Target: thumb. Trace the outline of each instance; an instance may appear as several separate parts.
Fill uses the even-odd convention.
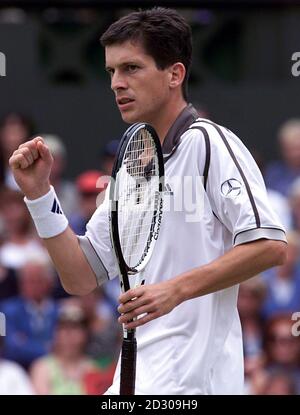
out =
[[[44,143],[43,141],[39,140],[37,143],[37,148],[41,158],[47,163],[51,163],[53,158],[52,157],[51,153],[49,149]]]

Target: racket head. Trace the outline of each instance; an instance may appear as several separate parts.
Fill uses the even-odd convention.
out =
[[[151,256],[155,242],[158,237],[162,214],[164,181],[164,166],[162,150],[159,138],[153,127],[145,123],[136,123],[128,128],[124,134],[120,143],[118,153],[113,167],[109,198],[110,202],[110,224],[111,240],[120,270],[120,274],[124,277],[139,272],[145,267]],[[129,289],[129,283],[123,282],[125,289]]]

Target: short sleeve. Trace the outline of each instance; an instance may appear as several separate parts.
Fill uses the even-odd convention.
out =
[[[263,238],[286,241],[285,232],[280,220],[271,207],[262,175],[251,154],[238,137],[230,131],[209,121],[202,121],[197,124],[209,139],[210,162],[208,172],[206,189],[214,214],[233,235],[233,246]]]
[[[110,237],[109,220],[109,186],[106,190],[105,198],[103,202],[97,209],[88,223],[86,228],[86,232],[84,236],[78,236],[79,243],[87,259],[97,278],[97,281],[99,285],[108,280],[116,277],[119,273],[117,264]]]

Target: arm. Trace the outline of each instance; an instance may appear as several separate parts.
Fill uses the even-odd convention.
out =
[[[94,290],[97,286],[97,282],[96,277],[87,260],[79,244],[77,237],[73,232],[69,226],[65,231],[59,235],[51,238],[43,239],[45,245],[60,277],[61,282],[67,293],[74,295],[84,295]]]
[[[283,264],[286,256],[286,243],[279,241],[262,239],[235,247],[217,259],[208,264],[179,275],[172,279],[161,283],[147,286],[142,286],[131,290],[121,295],[120,300],[121,304],[118,309],[119,313],[124,313],[119,319],[120,323],[125,323],[142,314],[147,312],[147,315],[133,322],[128,324],[127,328],[134,328],[142,325],[169,312],[182,302],[193,298],[198,297],[221,290],[242,282],[267,269],[274,266]]]
[[[176,285],[181,287],[180,291],[183,300],[205,295],[240,283],[254,276],[267,269],[277,265],[282,265],[285,261],[287,244],[285,242],[261,239],[257,241],[239,245],[235,247],[216,260],[205,266],[188,272],[176,278]]]
[[[61,279],[62,284],[68,293],[78,295],[83,295],[88,293],[97,287],[96,277],[89,264],[80,246],[76,236],[68,226],[64,231],[55,236],[43,239],[45,245],[52,259]],[[10,159],[10,166],[12,170],[16,181],[26,197],[30,200],[35,200],[47,194],[50,189],[49,177],[53,161],[51,154],[48,148],[44,143],[42,137],[37,137],[23,144],[15,151]]]

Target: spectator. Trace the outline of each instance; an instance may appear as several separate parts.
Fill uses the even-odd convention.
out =
[[[281,126],[278,136],[280,149],[281,160],[270,163],[267,167],[265,173],[265,178],[267,187],[276,190],[285,196],[288,196],[291,184],[300,174],[300,119],[290,119]]]
[[[263,348],[262,344],[263,340],[262,332],[263,324],[261,312],[261,308],[266,294],[266,288],[264,283],[260,276],[257,276],[246,281],[240,284],[238,300],[238,308],[242,325],[244,344],[244,355],[246,360],[249,358],[260,356],[262,352]]]
[[[33,395],[33,388],[30,379],[24,369],[16,363],[2,358],[3,337],[0,336],[0,395]]]
[[[72,182],[64,178],[64,173],[66,165],[67,159],[67,152],[64,144],[61,138],[56,135],[50,134],[44,134],[43,137],[45,142],[48,146],[50,150],[54,160],[50,176],[50,182],[55,188],[61,204],[63,210],[67,217],[74,213],[78,210],[78,196],[76,188]]]
[[[280,220],[286,231],[292,230],[292,213],[289,204],[288,198],[277,191],[273,189],[267,188],[268,195],[269,201],[272,207]],[[265,171],[265,163],[264,158],[261,152],[256,148],[251,148],[250,151],[263,175]]]
[[[101,368],[110,370],[112,364],[115,365],[121,346],[121,327],[116,318],[117,312],[115,306],[107,297],[103,288],[99,287],[88,295],[79,297],[80,304],[88,318],[90,335],[87,347],[88,354],[95,359]]]
[[[269,200],[272,207],[280,220],[286,231],[288,231],[292,230],[293,226],[292,225],[292,211],[287,197],[283,196],[282,194],[277,191],[271,189],[267,189]]]
[[[288,246],[288,252],[287,259],[284,265],[278,267],[274,267],[262,273],[267,289],[266,297],[262,308],[262,312],[265,318],[267,318],[279,313],[286,312],[292,312],[296,310],[300,310],[300,271],[299,254],[300,244],[299,235],[295,232],[290,232],[287,234]]]
[[[45,251],[33,230],[29,213],[24,203],[22,194],[20,192],[9,189],[3,189],[0,192],[0,215],[3,220],[4,226],[5,238],[0,247],[0,263],[5,267],[14,269],[18,269],[23,266],[27,259],[32,255],[39,254],[42,256],[46,255]]]
[[[291,209],[292,223],[293,228],[300,234],[300,177],[299,177],[292,183],[289,194],[289,200]]]
[[[266,375],[263,369],[264,360],[263,351],[263,324],[261,312],[261,307],[265,297],[266,289],[264,282],[259,275],[240,284],[238,300],[238,308],[242,326],[243,336],[244,358],[245,384],[245,394],[257,394],[260,389],[262,383],[264,382]]]
[[[283,371],[279,371],[273,373],[266,377],[265,383],[262,387],[261,392],[262,395],[296,395],[296,385],[294,379],[287,374]]]
[[[0,262],[0,301],[12,297],[16,296],[18,293],[18,287],[16,275],[15,271],[12,269],[4,267],[3,267]]]
[[[84,235],[86,231],[86,225],[95,211],[100,202],[100,194],[106,189],[105,183],[101,179],[104,175],[104,173],[100,171],[94,170],[90,170],[80,174],[76,180],[76,185],[79,196],[79,210],[75,214],[71,215],[70,220],[70,225],[74,232],[78,235]]]
[[[266,324],[265,331],[265,344],[266,364],[265,368],[268,374],[272,375],[281,371],[285,372],[286,376],[290,378],[292,383],[295,382],[297,394],[300,394],[300,370],[299,366],[300,350],[300,338],[292,335],[292,329],[293,321],[291,318],[291,314],[280,314],[269,319]]]
[[[17,362],[27,369],[33,360],[45,354],[49,351],[57,318],[57,306],[50,296],[53,282],[52,269],[49,265],[47,258],[43,258],[39,255],[34,258],[29,258],[19,271],[20,296],[7,300],[2,303],[1,311],[6,315],[6,335],[4,345],[4,357],[13,360]]]
[[[102,159],[101,165],[101,169],[105,175],[110,176],[111,176],[112,171],[115,159],[115,157],[117,153],[120,141],[116,139],[109,141],[105,146],[102,155],[101,159]]]
[[[33,384],[37,393],[45,395],[66,395],[99,394],[103,393],[112,380],[113,372],[103,374],[97,367],[94,361],[85,353],[85,349],[88,337],[88,329],[86,317],[81,307],[67,300],[59,312],[59,317],[54,339],[53,349],[51,353],[44,357],[39,359],[33,364],[30,372]]]
[[[25,116],[19,113],[11,112],[6,115],[0,122],[0,184],[2,175],[2,180],[6,186],[14,190],[18,190],[19,189],[16,183],[8,165],[8,161],[13,152],[24,142],[33,134],[33,125],[31,120]]]

